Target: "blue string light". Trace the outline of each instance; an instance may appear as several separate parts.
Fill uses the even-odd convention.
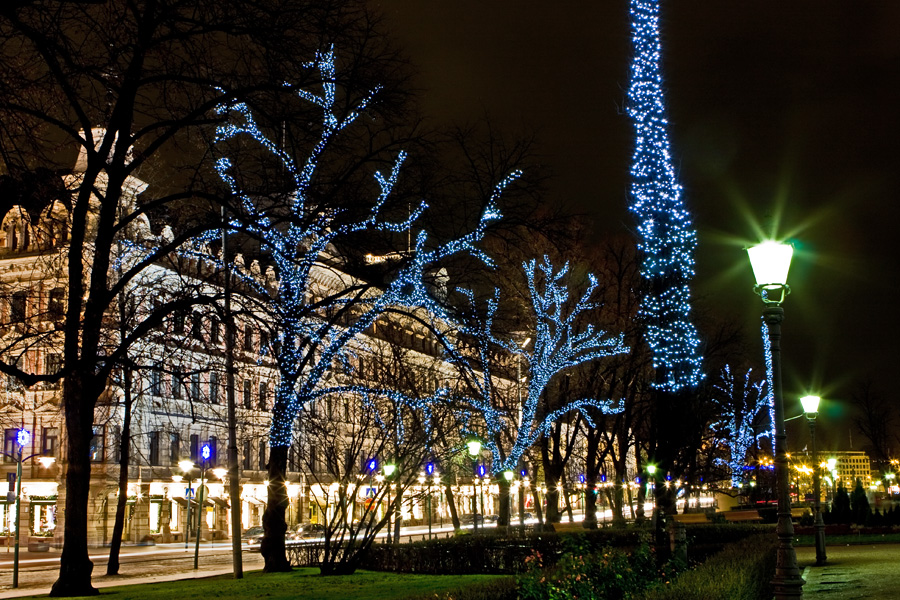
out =
[[[766,381],[752,381],[751,374],[752,370],[748,369],[740,383],[727,364],[722,373],[721,382],[714,387],[721,395],[719,402],[719,410],[722,418],[712,425],[713,431],[724,431],[727,437],[722,441],[729,446],[730,453],[728,459],[718,459],[727,465],[730,471],[733,487],[740,488],[743,484],[743,474],[747,452],[765,432],[757,433],[757,417],[767,404]]]
[[[217,144],[240,137],[255,140],[292,179],[291,213],[305,217],[283,226],[274,226],[263,204],[241,189],[234,174],[236,167],[229,158],[220,158],[215,165],[219,175],[242,206],[246,218],[232,224],[258,237],[262,251],[271,257],[280,279],[276,290],[257,283],[255,290],[265,299],[277,325],[279,342],[274,353],[280,376],[275,396],[269,444],[274,447],[291,445],[295,420],[301,409],[317,398],[331,394],[352,394],[376,414],[376,419],[384,429],[406,410],[419,411],[430,429],[430,406],[447,400],[447,390],[439,390],[427,398],[414,398],[390,389],[377,389],[362,385],[324,386],[327,373],[338,363],[350,368],[352,347],[387,309],[425,310],[437,319],[446,317],[444,309],[429,293],[426,276],[445,258],[466,252],[490,266],[490,258],[474,245],[483,238],[487,225],[501,216],[497,203],[504,189],[521,175],[517,170],[506,177],[495,188],[476,226],[469,232],[451,241],[432,245],[425,231],[419,232],[391,282],[381,289],[356,280],[339,289],[322,290],[316,284],[313,272],[330,245],[338,239],[361,231],[398,233],[411,230],[428,206],[421,201],[404,220],[392,221],[381,214],[397,180],[406,154],[400,151],[388,175],[377,171],[373,176],[380,189],[365,218],[346,224],[336,219],[340,212],[310,203],[309,190],[320,158],[331,140],[360,116],[377,91],[373,90],[345,116],[339,116],[333,49],[318,53],[310,66],[318,69],[322,81],[320,93],[286,86],[300,98],[319,107],[323,114],[320,137],[301,167],[260,130],[247,104],[237,102],[219,107],[219,112],[230,120],[217,129]],[[374,398],[387,396],[395,405],[396,414],[381,416]],[[346,318],[341,325],[327,315],[342,311]],[[402,417],[396,434],[403,440]]]
[[[766,379],[767,383],[766,392],[766,402],[768,406],[769,422],[769,429],[763,434],[774,442],[775,436],[775,422],[774,375],[772,353],[768,327],[764,318],[761,318],[761,330],[766,368]]]
[[[668,124],[660,69],[661,47],[659,32],[659,0],[631,0],[631,11],[634,54],[628,98],[628,112],[634,125],[636,139],[631,170],[631,210],[638,222],[639,246],[643,253],[641,274],[650,284],[641,304],[640,317],[646,328],[646,339],[653,352],[653,361],[659,377],[654,386],[665,391],[676,392],[684,388],[696,386],[702,380],[699,336],[690,320],[690,292],[688,284],[693,277],[696,236],[690,216],[681,197],[682,187],[677,181],[672,162],[667,129]]]
[[[539,417],[540,399],[553,378],[567,369],[593,360],[627,351],[622,335],[612,336],[589,323],[585,325],[584,315],[599,306],[591,300],[600,283],[589,273],[587,289],[576,302],[571,303],[567,279],[569,267],[568,262],[557,271],[545,255],[542,261],[532,260],[523,264],[528,284],[532,309],[536,318],[536,328],[533,349],[528,353],[509,341],[498,339],[493,333],[493,317],[498,305],[498,292],[487,301],[486,314],[478,324],[466,330],[477,343],[479,373],[472,373],[476,393],[462,400],[468,403],[472,412],[469,422],[462,432],[464,436],[476,434],[485,429],[483,447],[492,454],[492,470],[496,473],[515,469],[524,453],[562,417],[573,412],[581,412],[589,426],[594,426],[590,409],[598,409],[607,414],[620,412],[621,408],[607,400],[587,398],[568,401],[561,408]],[[494,406],[496,380],[491,374],[491,357],[497,345],[527,358],[529,378],[526,397],[521,408],[521,420],[517,423],[518,414]],[[503,439],[512,439],[511,447],[503,443]],[[470,302],[474,303],[473,295],[469,294]]]

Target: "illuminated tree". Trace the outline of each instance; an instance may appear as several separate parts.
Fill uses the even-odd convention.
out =
[[[598,306],[594,299],[600,285],[595,276],[589,274],[586,288],[580,297],[570,298],[569,263],[557,270],[546,255],[540,263],[534,259],[523,264],[528,286],[531,310],[535,326],[533,344],[530,351],[507,340],[501,340],[493,333],[493,320],[498,304],[497,293],[488,302],[486,313],[476,326],[471,326],[464,330],[471,338],[475,347],[477,370],[470,370],[471,394],[461,400],[472,413],[463,434],[483,437],[483,446],[492,456],[492,471],[496,476],[505,471],[515,471],[519,462],[543,434],[548,434],[558,420],[571,413],[580,413],[589,426],[594,426],[591,410],[612,413],[618,410],[610,401],[598,398],[586,398],[561,401],[557,407],[549,411],[542,399],[550,383],[560,374],[576,366],[598,359],[627,351],[620,336],[611,335],[590,323],[590,315]],[[527,391],[521,405],[509,398],[516,390],[501,389],[495,376],[495,357],[497,348],[503,348],[512,355],[520,355],[527,363]],[[501,491],[501,500],[509,496]]]
[[[224,157],[216,165],[243,213],[230,224],[259,241],[261,252],[269,256],[278,274],[277,285],[246,278],[245,283],[261,301],[261,307],[274,322],[278,340],[272,350],[280,374],[269,435],[268,501],[263,523],[266,532],[261,546],[267,572],[290,569],[284,550],[286,496],[285,469],[299,411],[315,399],[334,394],[353,394],[359,398],[390,397],[398,406],[427,412],[427,405],[441,395],[422,400],[391,390],[357,386],[328,385],[325,376],[338,367],[351,370],[359,348],[353,344],[386,312],[400,312],[436,331],[446,327],[437,320],[445,311],[433,295],[436,272],[443,261],[455,255],[468,254],[489,265],[489,258],[473,245],[482,238],[488,223],[501,217],[496,203],[502,190],[520,174],[512,173],[496,187],[473,230],[457,238],[435,244],[424,230],[413,236],[411,231],[427,206],[422,202],[398,219],[391,219],[389,201],[406,155],[400,151],[388,173],[375,172],[378,191],[373,201],[350,207],[329,202],[314,185],[322,156],[342,132],[365,112],[378,90],[372,91],[346,109],[347,99],[339,97],[333,51],[319,52],[311,66],[319,71],[322,91],[287,87],[289,92],[321,111],[322,117],[318,140],[301,165],[263,133],[246,103],[223,104],[219,111],[231,120],[217,130],[218,145],[239,138],[254,142],[288,179],[288,191],[275,197],[244,191],[239,165]],[[369,260],[388,269],[379,283],[346,274],[333,245],[373,234],[400,234],[408,231],[409,250]]]
[[[667,127],[668,123],[660,69],[661,49],[659,30],[659,0],[631,0],[631,11],[634,52],[628,101],[628,111],[635,128],[635,146],[631,171],[631,210],[638,222],[639,245],[643,254],[641,272],[648,284],[641,306],[640,315],[645,327],[645,337],[653,352],[656,388],[668,393],[696,386],[702,377],[697,332],[690,319],[690,296],[689,283],[694,274],[694,256],[696,236],[689,213],[682,199],[682,187],[677,181],[670,151]]]
[[[744,468],[748,451],[760,437],[766,435],[760,424],[759,415],[766,408],[768,398],[766,380],[752,381],[751,376],[752,370],[748,369],[742,378],[736,376],[727,364],[722,371],[721,380],[714,388],[721,419],[710,426],[721,435],[720,440],[728,447],[729,457],[721,460],[728,466],[733,487],[740,488],[744,482]]]

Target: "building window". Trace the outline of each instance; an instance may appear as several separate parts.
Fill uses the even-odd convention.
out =
[[[245,470],[251,470],[251,444],[250,440],[243,440],[242,463],[242,468]]]
[[[91,440],[89,450],[90,460],[93,462],[102,462],[105,457],[105,433],[103,425],[94,425],[93,430],[93,436]]]
[[[160,371],[156,369],[151,369],[150,374],[149,391],[151,395],[158,396],[162,396],[162,375]]]
[[[260,354],[267,354],[269,347],[269,337],[267,332],[261,330],[260,335]]]
[[[199,457],[199,434],[190,434],[190,460],[196,464],[198,463]]]
[[[248,409],[252,409],[252,383],[250,379],[245,379],[243,383],[243,404],[244,408]]]
[[[210,451],[210,456],[208,460],[208,464],[212,466],[217,464],[218,441],[216,436],[210,436],[208,443]]]
[[[180,433],[169,433],[169,465],[177,465],[180,459]]]
[[[193,314],[191,322],[191,330],[190,334],[193,339],[199,341],[203,341],[202,320],[199,314]]]
[[[172,375],[172,397],[175,399],[182,399],[185,385],[184,378],[184,374],[178,370],[175,370]]]
[[[258,466],[259,470],[264,471],[267,467],[266,468],[267,460],[266,462],[267,446],[265,440],[260,440],[259,445],[258,457],[259,459]]]
[[[191,375],[191,399],[195,401],[200,401],[200,375],[197,371]]]
[[[260,410],[266,410],[268,402],[268,385],[266,381],[260,381],[259,391],[258,406]]]
[[[310,473],[315,474],[318,472],[318,461],[315,446],[310,445],[308,453],[308,465]]]
[[[49,292],[48,301],[48,316],[49,320],[56,322],[60,321],[64,318],[65,308],[64,304],[65,292],[64,288],[55,288]]]
[[[149,464],[152,466],[160,466],[160,431],[154,431],[149,433]]]
[[[3,458],[4,462],[13,463],[17,462],[17,458],[19,449],[16,441],[18,429],[4,429],[4,444],[3,448],[4,456]]]
[[[218,372],[212,371],[209,376],[209,403],[219,403],[219,395]]]
[[[243,349],[247,352],[253,352],[253,328],[249,325],[245,325],[244,330]]]
[[[216,345],[220,344],[220,324],[216,318],[213,317],[209,319],[209,339],[211,344]]]
[[[186,314],[184,310],[178,310],[173,314],[172,323],[173,323],[172,327],[173,333],[177,333],[179,334],[184,333],[186,320]]]
[[[58,445],[59,429],[56,427],[44,427],[42,431],[42,456],[50,456],[57,457]]]
[[[12,323],[21,323],[25,321],[26,317],[27,291],[21,291],[13,294],[11,300],[10,319]]]
[[[62,372],[63,362],[62,354],[56,353],[45,354],[45,375],[52,375]]]

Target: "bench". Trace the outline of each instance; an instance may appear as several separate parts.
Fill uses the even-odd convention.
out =
[[[721,513],[727,522],[761,522],[762,518],[757,510],[733,510]]]
[[[791,508],[791,514],[792,520],[798,520],[812,513],[810,511],[807,507],[800,507],[798,508]]]
[[[689,513],[685,514],[680,514],[670,515],[677,522],[685,524],[697,524],[710,523],[706,513]]]

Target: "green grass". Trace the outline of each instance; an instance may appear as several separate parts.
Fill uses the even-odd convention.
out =
[[[900,533],[876,534],[865,534],[831,535],[826,535],[826,545],[852,545],[882,543],[900,543]],[[812,546],[815,544],[813,535],[798,535],[795,538],[794,546]]]
[[[101,588],[101,595],[114,600],[134,600],[193,599],[214,598],[218,600],[242,600],[262,598],[268,600],[394,600],[451,590],[465,585],[491,581],[503,577],[495,575],[435,575],[401,574],[361,571],[349,576],[321,577],[316,569],[308,568],[286,573],[264,575],[260,572],[246,572],[243,580],[236,580],[227,575],[201,579]]]

